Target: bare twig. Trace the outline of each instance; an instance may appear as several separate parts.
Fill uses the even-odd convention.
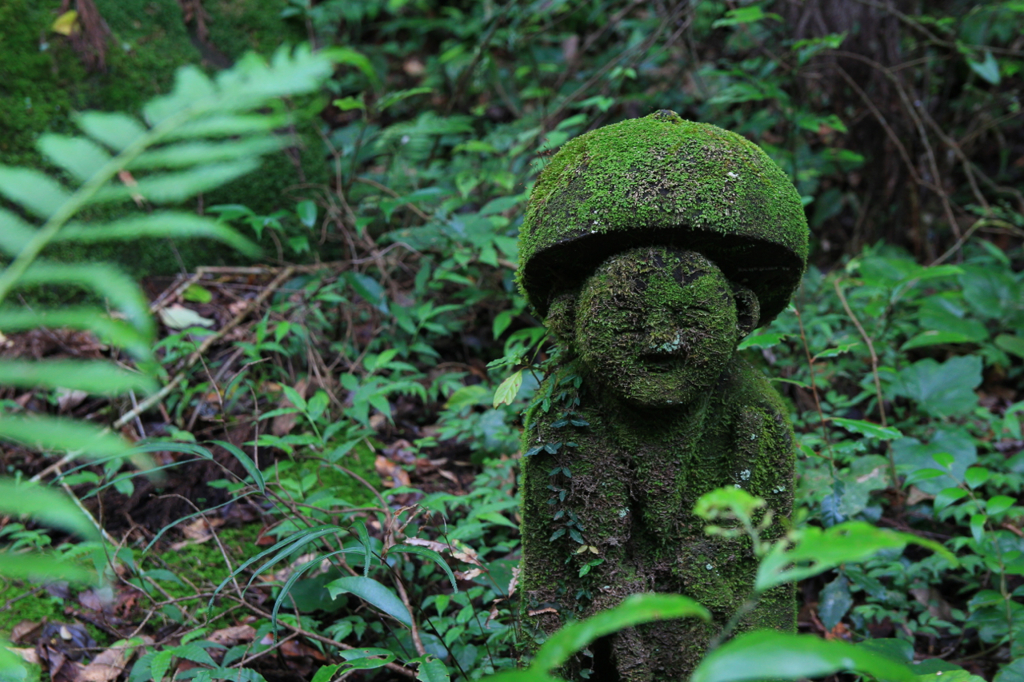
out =
[[[885,11],[895,16],[901,21],[920,33],[933,43],[959,52],[961,47],[971,49],[990,51],[994,54],[1000,54],[1018,57],[1024,56],[1024,52],[1017,50],[1002,48],[994,46],[966,44],[942,39],[933,33],[921,22],[891,6],[891,4],[884,4],[875,0],[855,0],[861,4]]]
[[[917,112],[917,108],[909,96],[899,78],[887,67],[875,61],[856,53],[836,50],[834,54],[862,61],[884,74],[893,85],[903,104],[907,114],[913,122],[923,145],[928,163],[932,176],[931,186],[941,201],[949,225],[955,236],[959,239],[961,235],[959,225],[953,212],[952,207],[948,194],[941,186],[941,178],[934,150],[930,142],[921,117]]]
[[[872,340],[849,305],[840,285],[840,280],[836,279],[832,283],[846,313],[855,326],[868,347],[871,359],[871,369],[876,391],[876,396],[881,423],[883,427],[887,427],[887,420],[882,389],[878,369],[878,358],[874,348]],[[902,498],[894,454],[886,441],[884,445],[889,465],[892,488],[896,495],[898,500]]]
[[[814,361],[811,355],[802,319],[802,315],[798,304],[794,304],[794,311],[796,315],[800,332],[801,339],[807,362],[810,379],[811,392],[813,397],[821,426],[823,438],[828,452],[827,458],[834,471],[835,465],[835,458],[824,415],[821,406],[816,384],[816,376],[814,370]]]
[[[939,265],[961,248],[964,243],[978,230],[987,227],[991,226],[1007,228],[1014,230],[1015,226],[1005,221],[997,219],[981,218],[975,222],[957,242],[944,253],[933,261],[929,266],[934,266]]]

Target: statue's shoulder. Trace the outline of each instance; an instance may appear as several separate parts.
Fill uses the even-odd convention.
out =
[[[730,362],[717,387],[717,398],[728,411],[735,413],[754,408],[775,416],[787,417],[788,411],[782,398],[764,374],[744,358],[737,353]]]
[[[524,425],[528,428],[559,420],[566,412],[580,411],[578,398],[583,389],[583,380],[575,361],[570,361],[557,367],[542,380],[524,414]]]

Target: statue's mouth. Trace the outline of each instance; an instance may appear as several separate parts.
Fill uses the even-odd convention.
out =
[[[670,371],[678,367],[685,362],[685,353],[681,351],[677,351],[673,353],[658,352],[641,354],[639,357],[640,362],[650,371],[658,373]]]

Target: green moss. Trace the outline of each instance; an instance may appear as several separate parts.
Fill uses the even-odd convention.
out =
[[[212,540],[200,543],[189,543],[178,549],[164,551],[159,554],[159,564],[164,565],[174,574],[186,579],[196,585],[218,585],[229,575],[230,570],[263,550],[255,544],[260,528],[257,524],[239,528],[217,529],[217,536],[232,562],[229,569],[217,543]],[[172,596],[179,597],[193,594],[192,588],[170,581],[160,583]]]
[[[300,21],[285,22],[281,17],[281,12],[291,4],[286,0],[207,0],[202,4],[209,16],[207,23],[209,31],[208,41],[220,52],[235,60],[249,50],[269,55],[280,46],[286,44],[294,45],[307,39],[305,28]]]
[[[523,585],[525,613],[541,611],[542,616],[525,618],[550,633],[569,620],[617,605],[628,594],[650,591],[688,594],[713,612],[713,622],[683,621],[628,629],[592,645],[593,659],[577,657],[564,672],[572,680],[585,669],[614,667],[623,681],[680,680],[694,669],[709,642],[752,592],[757,565],[749,539],[709,537],[692,510],[699,496],[724,486],[736,486],[767,500],[774,519],[764,538],[779,539],[792,510],[794,454],[792,431],[780,398],[763,376],[734,354],[738,341],[757,324],[756,300],[749,290],[727,280],[720,269],[702,254],[642,246],[611,257],[576,289],[556,299],[551,318],[568,350],[569,362],[545,380],[538,394],[556,400],[546,412],[542,400],[529,409],[523,444]],[[792,585],[767,593],[740,628],[768,627],[794,631],[796,612]]]
[[[66,118],[71,110],[82,106],[86,100],[85,94],[79,86],[85,75],[85,69],[64,40],[47,33],[60,5],[59,0],[9,0],[0,5],[0,20],[5,28],[0,35],[0,114],[4,122],[4,134],[0,136],[0,163],[11,165],[39,164],[40,158],[33,146],[38,133],[48,129],[65,130],[70,126]]]
[[[700,251],[717,262],[732,281],[750,288],[758,295],[765,325],[786,306],[804,268],[808,249],[808,230],[800,199],[786,175],[760,148],[736,134],[711,125],[685,121],[672,112],[661,111],[641,119],[628,120],[587,133],[566,144],[541,175],[531,197],[520,238],[520,286],[541,315],[548,313],[549,295],[576,285],[611,254],[644,243],[670,244]]]
[[[91,623],[65,614],[65,605],[72,600],[51,596],[45,589],[38,589],[38,585],[16,580],[5,580],[4,588],[0,592],[0,606],[10,604],[9,608],[0,610],[0,632],[5,638],[9,638],[13,628],[23,621],[34,623],[52,622],[57,623],[68,623],[77,622],[82,624],[96,642],[102,646],[111,643],[112,639],[108,634]]]

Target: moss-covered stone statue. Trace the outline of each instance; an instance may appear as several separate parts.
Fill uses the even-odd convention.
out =
[[[563,673],[592,680],[683,680],[702,656],[708,643],[751,592],[756,565],[749,541],[707,536],[692,509],[700,495],[723,486],[737,486],[766,499],[774,517],[765,537],[779,537],[792,511],[794,444],[784,405],[763,375],[734,353],[741,338],[767,323],[785,308],[806,265],[808,230],[800,199],[785,174],[755,145],[736,134],[664,111],[588,132],[565,145],[542,174],[531,197],[520,239],[520,286],[563,346],[563,363],[543,383],[527,416],[523,445],[523,611],[526,622],[550,633],[566,622],[618,604],[626,595],[651,591],[690,595],[711,611],[715,622],[672,621],[631,628],[597,642]],[[739,626],[795,629],[795,598],[790,587],[770,592]]]

